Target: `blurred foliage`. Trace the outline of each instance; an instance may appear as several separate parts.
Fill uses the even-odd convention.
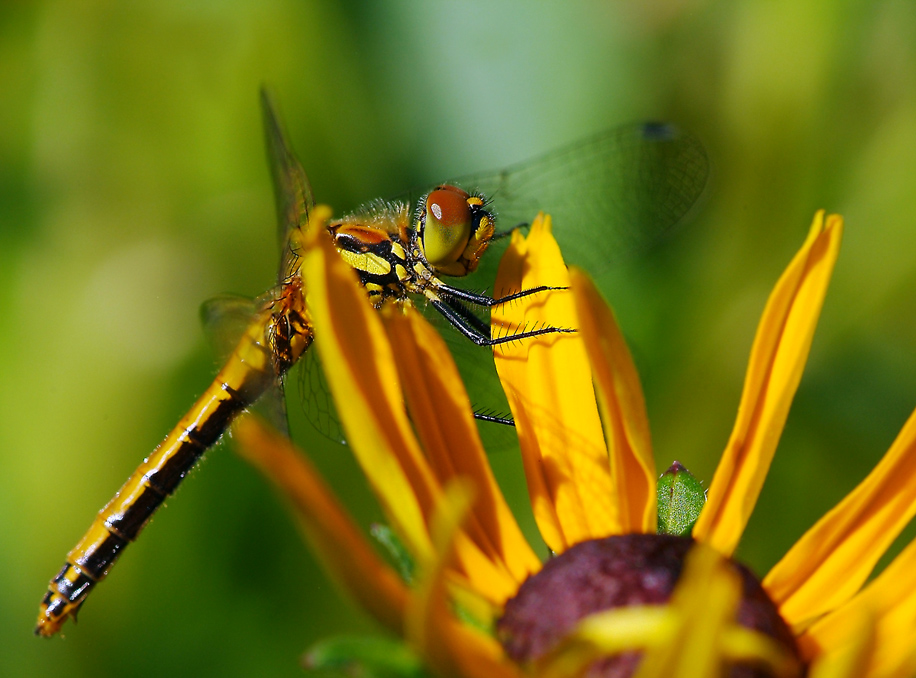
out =
[[[5,2],[0,9],[0,285],[0,546],[5,564],[0,593],[0,674],[10,676],[299,675],[298,655],[313,642],[332,633],[364,633],[372,624],[332,590],[264,481],[222,446],[213,452],[88,602],[79,626],[67,625],[64,640],[39,641],[30,634],[42,591],[94,514],[205,386],[216,368],[196,322],[199,303],[224,291],[256,296],[272,283],[275,265],[274,218],[257,101],[260,83],[271,84],[319,200],[343,211],[363,201],[462,173],[505,165],[612,124],[641,119],[673,120],[703,138],[716,172],[705,204],[694,219],[651,254],[609,271],[603,287],[630,339],[644,382],[660,469],[677,459],[708,481],[731,428],[753,333],[767,293],[802,240],[817,207],[843,213],[848,221],[845,242],[808,366],[769,480],[738,554],[763,573],[801,533],[872,468],[916,404],[916,230],[913,217],[916,171],[916,6],[907,0],[823,2],[674,0],[622,3],[424,2],[61,2]],[[349,456],[309,435],[308,423],[297,417],[292,429],[363,523],[379,517]],[[523,485],[516,460],[498,453],[493,460],[515,504],[523,507]]]

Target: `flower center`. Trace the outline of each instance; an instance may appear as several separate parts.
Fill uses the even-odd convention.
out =
[[[619,607],[664,604],[669,600],[681,572],[684,559],[694,542],[690,538],[651,534],[629,534],[580,543],[546,563],[541,571],[527,580],[507,603],[503,615],[497,624],[497,634],[507,654],[516,661],[523,664],[539,659],[574,629],[579,620],[595,613]],[[743,592],[736,621],[743,626],[770,636],[797,658],[798,653],[792,633],[754,575],[745,566],[732,562],[743,583]],[[634,673],[642,655],[634,650],[594,663],[587,674],[590,678],[626,678]],[[762,677],[769,674],[748,666],[735,665],[728,674],[729,678]]]

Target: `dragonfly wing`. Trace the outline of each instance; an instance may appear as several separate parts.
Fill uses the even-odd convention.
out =
[[[554,218],[555,234],[567,261],[597,273],[621,258],[643,251],[672,229],[688,213],[703,193],[709,176],[709,161],[700,140],[671,126],[660,124],[634,124],[608,130],[498,172],[470,175],[450,182],[490,198],[501,232],[531,221],[539,210],[547,212]],[[442,332],[459,366],[475,410],[500,415],[509,411],[491,360],[482,358],[482,349],[472,346],[449,327]],[[473,281],[454,280],[452,284],[468,288],[481,280],[492,281],[507,238],[493,242]],[[482,425],[482,432],[489,434],[488,451],[516,444],[510,428],[496,425]],[[447,323],[428,308],[423,313],[440,328]],[[409,195],[414,202],[422,192],[414,191]],[[490,290],[497,295],[515,290]],[[480,319],[487,320],[485,311]]]
[[[335,407],[334,401],[328,384],[325,377],[318,352],[310,349],[300,360],[298,366],[298,382],[302,407],[309,422],[318,432],[331,441],[340,444],[346,444],[343,428]]]
[[[229,357],[252,320],[256,315],[261,305],[257,300],[235,295],[224,295],[204,301],[200,309],[200,318],[209,341],[220,362],[224,363]],[[278,377],[272,387],[268,388],[252,408],[279,431],[285,432],[289,430],[282,379]]]
[[[305,352],[294,368],[303,410],[309,423],[326,438],[337,443],[344,443],[345,439],[340,421],[335,409],[329,386],[324,376],[317,351],[310,350]],[[226,360],[263,302],[245,297],[232,295],[223,295],[203,302],[200,311],[201,319],[211,344],[220,361]],[[253,408],[279,430],[288,432],[287,412],[285,402],[283,380],[278,379],[274,387],[267,391]]]
[[[453,182],[469,190],[478,191],[491,198],[501,231],[532,220],[538,211],[549,212],[553,217],[556,236],[568,261],[597,271],[623,256],[644,250],[681,220],[703,193],[709,174],[709,163],[704,148],[697,138],[670,125],[652,123],[628,125],[612,129],[498,172],[458,178]]]
[[[218,359],[223,362],[228,358],[240,338],[257,312],[257,304],[255,300],[247,297],[232,295],[222,295],[202,302],[199,312],[200,319],[211,347]]]
[[[291,232],[307,224],[309,212],[314,205],[314,198],[308,178],[293,152],[270,95],[263,87],[261,93],[261,101],[270,167],[274,188],[278,222],[277,236],[281,254],[280,268],[278,274],[278,281],[282,282],[292,271],[292,266],[297,256],[290,247],[289,238]]]

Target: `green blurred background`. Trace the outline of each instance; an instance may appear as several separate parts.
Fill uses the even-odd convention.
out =
[[[874,465],[916,404],[916,7],[913,3],[657,0],[635,3],[423,2],[96,2],[10,2],[0,8],[0,484],[0,674],[7,676],[299,676],[298,653],[324,634],[372,629],[366,618],[338,596],[317,568],[271,488],[224,445],[213,451],[92,598],[64,640],[40,641],[31,632],[44,587],[97,511],[207,384],[216,368],[197,321],[201,301],[227,290],[254,296],[272,284],[276,260],[273,205],[263,147],[257,89],[270,82],[319,200],[341,209],[453,175],[498,167],[615,123],[651,118],[673,120],[703,138],[715,170],[708,197],[697,217],[650,254],[614,269],[605,291],[630,339],[642,374],[660,467],[677,458],[708,481],[731,429],[753,333],[769,289],[803,239],[816,208],[846,215],[845,241],[808,366],[772,471],[739,553],[760,573]],[[375,515],[351,460],[338,449],[315,444],[313,456],[363,521]],[[513,458],[495,455],[502,474],[517,478],[510,495],[521,494]],[[299,415],[292,431],[311,450],[314,436]]]

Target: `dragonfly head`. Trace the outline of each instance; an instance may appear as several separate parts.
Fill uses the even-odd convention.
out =
[[[452,276],[463,276],[473,272],[493,236],[495,224],[494,215],[486,209],[484,198],[451,185],[440,185],[422,198],[418,211],[418,224],[417,232],[419,243],[430,266],[440,273]]]

